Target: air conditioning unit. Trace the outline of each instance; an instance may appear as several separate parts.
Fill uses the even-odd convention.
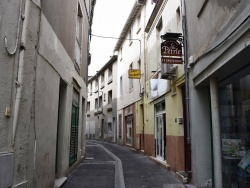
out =
[[[161,79],[165,79],[172,80],[174,76],[175,77],[176,76],[176,72],[177,66],[175,66],[172,64],[166,64],[162,63],[161,68]]]

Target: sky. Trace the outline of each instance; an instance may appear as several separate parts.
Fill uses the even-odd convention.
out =
[[[133,6],[136,0],[97,0],[96,5],[94,10],[94,14],[92,28],[92,34],[100,36],[109,37],[116,37],[118,38],[128,17]],[[99,70],[108,62],[110,58],[113,54],[113,50],[116,44],[117,39],[108,39],[96,37],[92,36],[90,47],[91,59],[91,63],[89,66],[88,72],[89,76],[94,76],[98,70]]]

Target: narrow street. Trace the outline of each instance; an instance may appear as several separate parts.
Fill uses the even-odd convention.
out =
[[[140,187],[149,188],[184,188],[184,186],[175,178],[174,174],[167,170],[163,168],[151,160],[146,156],[138,152],[122,146],[115,144],[103,142],[91,141],[87,141],[86,156],[84,160],[68,177],[67,182],[61,187],[66,188],[81,188],[85,187],[98,188],[108,188],[115,187],[120,188],[124,187],[129,188],[136,188]],[[122,164],[116,164],[120,162]]]

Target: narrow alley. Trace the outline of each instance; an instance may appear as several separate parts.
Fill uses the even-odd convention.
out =
[[[129,148],[125,147],[112,143],[103,142],[99,141],[87,141],[86,155],[84,161],[69,175],[67,180],[61,188],[82,188],[86,187],[97,188],[109,188],[113,187],[120,188],[137,188],[142,187],[147,188],[184,188],[184,186],[175,178],[174,174],[152,161],[146,156],[136,151]]]
[[[250,0],[20,0],[0,0],[0,188],[163,188],[250,188]]]

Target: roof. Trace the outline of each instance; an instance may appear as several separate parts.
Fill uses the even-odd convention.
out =
[[[89,78],[88,82],[90,82],[97,78],[98,76],[102,74],[102,72],[108,68],[113,62],[117,60],[117,55],[113,55],[107,63],[93,76],[92,75],[90,79],[90,75]]]
[[[145,1],[147,0],[137,0],[134,5],[125,24],[122,30],[118,40],[113,51],[118,51],[120,47],[125,39],[126,36],[134,21],[136,16],[140,9],[143,4],[145,4]]]
[[[145,29],[145,32],[148,33],[152,25],[159,10],[163,2],[163,0],[158,0],[149,19]]]

